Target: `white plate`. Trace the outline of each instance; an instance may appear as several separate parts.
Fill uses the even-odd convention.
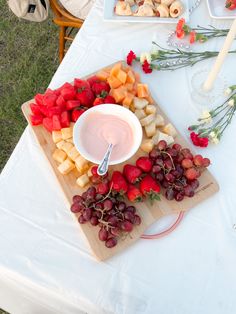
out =
[[[211,17],[217,19],[232,19],[236,18],[236,9],[232,11],[228,9],[225,8],[225,0],[207,0],[208,9]]]
[[[151,17],[121,16],[116,15],[114,12],[115,2],[116,4],[117,0],[104,0],[104,19],[105,21],[116,22],[123,22],[144,23],[177,23],[180,18],[184,18],[188,23],[189,19],[189,5],[188,0],[181,0],[184,6],[184,12],[180,17],[176,18],[169,18]]]

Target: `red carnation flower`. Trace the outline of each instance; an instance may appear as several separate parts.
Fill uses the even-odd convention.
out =
[[[132,50],[128,53],[127,58],[127,63],[128,65],[132,65],[133,60],[137,59],[136,58],[136,55]]]
[[[176,31],[181,30],[183,30],[183,28],[185,24],[185,20],[186,19],[182,18],[178,21],[176,28]]]
[[[151,73],[152,73],[152,70],[151,65],[146,61],[148,60],[145,60],[142,65],[142,68],[143,70],[146,74]]]
[[[189,38],[190,44],[193,44],[196,40],[196,32],[195,31],[191,31],[190,34],[190,40]]]
[[[192,141],[195,146],[203,147],[207,147],[209,142],[209,139],[206,137],[200,137],[199,134],[194,133],[196,132],[191,132],[190,135],[190,137]]]

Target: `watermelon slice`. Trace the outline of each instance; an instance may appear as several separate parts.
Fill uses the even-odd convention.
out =
[[[43,120],[43,116],[39,114],[36,115],[35,113],[34,115],[30,115],[31,124],[34,126],[42,124]]]
[[[35,115],[41,115],[42,114],[40,109],[39,105],[32,103],[30,104],[31,112]]]
[[[52,120],[52,128],[54,131],[58,131],[61,130],[62,126],[61,128],[60,117],[59,115],[53,115]]]
[[[44,93],[43,101],[43,105],[47,106],[47,108],[52,107],[55,105],[56,105],[57,95],[56,95],[52,93],[46,93],[45,95]]]
[[[61,123],[61,127],[64,128],[65,128],[70,126],[70,117],[69,112],[65,111],[61,113],[61,120],[60,118]]]
[[[53,130],[53,127],[52,118],[45,117],[47,118],[43,118],[43,125],[47,131],[48,130],[50,132],[54,131]]]
[[[78,100],[68,100],[66,103],[66,108],[67,110],[71,110],[75,108],[80,106],[80,101]]]
[[[48,117],[53,117],[53,115],[60,115],[62,111],[60,107],[59,106],[56,106],[48,108]]]

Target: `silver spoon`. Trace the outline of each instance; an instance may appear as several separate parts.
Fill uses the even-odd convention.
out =
[[[113,144],[109,144],[108,148],[102,160],[102,161],[98,167],[97,171],[98,175],[102,176],[105,175],[108,170],[108,167],[111,154],[112,150],[114,145]]]

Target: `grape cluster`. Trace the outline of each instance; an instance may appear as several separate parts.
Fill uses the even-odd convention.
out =
[[[124,236],[128,233],[132,231],[134,225],[140,225],[141,221],[140,216],[136,212],[136,208],[133,206],[128,206],[124,201],[120,201],[118,195],[110,192],[105,195],[99,194],[95,186],[91,186],[81,195],[75,195],[73,198],[73,203],[70,210],[74,213],[79,214],[78,219],[79,223],[82,224],[89,222],[93,226],[99,226],[98,237],[101,241],[104,241],[107,248],[111,248],[117,245],[118,239]]]
[[[204,158],[200,155],[196,155],[194,156],[188,148],[184,148],[179,144],[174,144],[171,146],[167,146],[167,143],[162,139],[153,149],[149,154],[149,158],[151,159],[153,164],[151,172],[152,176],[156,179],[165,190],[165,197],[170,200],[182,201],[186,195],[188,197],[193,197],[195,193],[195,190],[199,187],[199,183],[198,179],[204,169],[210,165],[210,161],[208,158]]]

